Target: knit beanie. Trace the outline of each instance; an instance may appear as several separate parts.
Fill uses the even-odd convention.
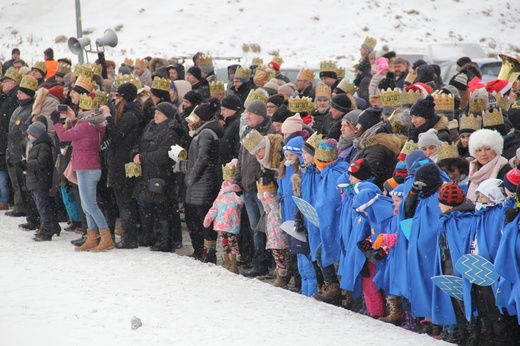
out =
[[[282,106],[284,103],[284,99],[283,95],[277,94],[268,98],[267,103],[272,103],[276,105],[278,107]],[[265,89],[265,86],[264,87]]]
[[[429,162],[422,166],[416,171],[415,176],[415,181],[420,181],[426,184],[421,191],[421,197],[428,197],[436,192],[443,182],[441,178],[440,171],[438,167],[435,163]]]
[[[439,139],[438,136],[438,132],[437,130],[432,128],[425,132],[424,133],[420,133],[418,137],[418,147],[419,149],[424,147],[433,145],[439,147],[443,144],[442,143]]]
[[[405,163],[407,171],[410,171],[414,166],[414,162],[423,160],[428,159],[425,153],[419,150],[414,150],[408,154],[405,159]]]
[[[36,138],[38,138],[46,132],[47,132],[47,130],[46,125],[39,121],[36,121],[29,126],[27,130],[27,133],[35,137]]]
[[[56,85],[50,88],[48,93],[52,95],[61,101],[64,97],[63,92],[64,94],[64,90],[63,86],[59,85]]]
[[[449,206],[454,207],[461,205],[465,201],[466,197],[464,193],[458,184],[452,183],[446,183],[441,187],[438,199],[441,204]]]
[[[352,103],[349,97],[345,94],[341,94],[334,96],[330,101],[330,103],[331,107],[336,109],[342,112],[346,112],[350,111],[352,107]]]
[[[279,87],[278,90],[279,93],[282,93],[290,97],[295,95],[297,88],[295,87],[297,86],[292,83],[288,83]]]
[[[201,103],[202,102],[202,98],[199,93],[196,92],[192,90],[190,90],[184,95],[184,99],[188,101],[193,105],[197,105]]]
[[[337,79],[337,73],[333,71],[321,71],[319,74],[320,80],[323,77],[328,77],[333,79]]]
[[[292,111],[291,113],[287,106],[283,105],[282,105],[274,112],[271,118],[272,120],[272,122],[277,122],[282,123],[288,118],[292,116]]]
[[[221,106],[223,107],[232,110],[236,110],[236,111],[240,110],[242,106],[241,101],[236,95],[230,95],[221,100]]]
[[[252,102],[247,106],[247,112],[255,114],[263,117],[267,117],[267,110],[266,105],[263,101],[257,100]]]
[[[355,109],[346,114],[343,118],[342,121],[345,121],[349,123],[355,128],[358,123],[358,121],[359,115],[363,112],[359,109]]]
[[[384,189],[386,190],[389,195],[398,185],[403,183],[404,182],[404,178],[400,177],[394,177],[387,179],[383,184]]]
[[[192,75],[198,80],[202,80],[202,78],[201,69],[197,66],[193,66],[189,68],[187,72],[188,73]]]
[[[155,108],[155,109],[163,114],[168,118],[170,119],[174,118],[174,117],[176,113],[176,109],[171,103],[167,102],[160,102]]]
[[[194,112],[201,120],[206,121],[210,121],[216,116],[220,106],[220,102],[218,99],[214,98],[209,98],[208,101],[201,104],[194,110]]]
[[[359,116],[357,120],[357,123],[363,126],[364,129],[366,130],[370,128],[383,120],[382,119],[381,117],[383,109],[381,108],[368,108],[362,112]]]
[[[426,119],[430,119],[434,117],[436,115],[435,110],[435,103],[433,97],[429,95],[425,97],[427,98],[417,100],[413,105],[410,110],[410,114],[413,116],[417,116],[422,117]]]
[[[420,66],[425,65],[427,65],[426,61],[423,60],[423,59],[419,59],[415,61],[412,65],[412,69],[415,70]]]
[[[129,102],[134,101],[137,96],[137,88],[134,84],[130,83],[123,83],[118,87],[117,92],[125,101]]]
[[[469,151],[471,156],[475,157],[477,149],[484,147],[488,147],[492,149],[497,155],[502,155],[504,140],[498,131],[487,129],[481,129],[474,132],[470,135],[469,144]]]
[[[504,184],[504,187],[511,192],[515,192],[518,185],[519,185],[520,181],[520,167],[517,166],[508,172],[505,176],[503,180]]]
[[[390,196],[394,196],[402,198],[404,197],[404,184],[400,184],[397,186],[392,190],[389,193]]]
[[[304,143],[303,137],[299,136],[297,136],[293,138],[283,147],[284,154],[287,152],[297,155],[301,165],[302,162],[303,164],[302,151],[302,150]]]
[[[364,159],[359,159],[350,164],[350,165],[348,169],[348,173],[358,179],[363,181],[366,180],[370,179],[372,175],[372,173],[370,165],[368,161]]]
[[[270,80],[265,84],[264,84],[263,88],[269,91],[268,89],[276,90],[275,91],[275,93],[279,91],[278,90],[280,86],[275,78],[273,78]]]
[[[299,113],[294,114],[296,115],[287,118],[282,124],[281,128],[281,132],[284,134],[290,134],[297,131],[301,131],[303,128],[303,122],[301,118]]]

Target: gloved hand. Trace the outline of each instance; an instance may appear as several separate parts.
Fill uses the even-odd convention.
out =
[[[22,159],[19,164],[21,169],[24,171],[28,170],[27,169],[27,163],[26,159]]]
[[[168,152],[168,156],[177,163],[178,163],[178,158],[174,151],[175,145],[172,145],[170,150]]]
[[[396,244],[397,234],[393,233],[389,233],[391,234],[379,234],[374,242],[372,246],[374,249],[378,249],[384,247],[388,247],[390,248],[395,246]]]
[[[381,247],[382,248],[378,248],[380,249],[375,250],[374,255],[374,259],[380,261],[378,260],[382,260],[387,257],[388,253],[387,253],[386,249]]]
[[[428,185],[427,184],[421,181],[415,181],[412,185],[411,191],[417,194],[418,193],[423,190],[424,187]]]
[[[371,249],[372,245],[371,241],[368,239],[364,239],[366,240],[359,241],[357,244],[358,248],[364,252],[366,252]]]
[[[60,121],[60,113],[57,111],[53,111],[50,116],[53,123],[54,124],[59,123]]]

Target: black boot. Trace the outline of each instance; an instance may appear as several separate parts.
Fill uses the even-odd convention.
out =
[[[87,239],[87,234],[86,230],[84,230],[82,236],[80,238],[71,241],[71,244],[77,247],[82,246],[85,242]]]
[[[38,242],[43,241],[51,241],[52,239],[53,232],[49,230],[42,228],[40,231],[33,239]]]
[[[159,222],[160,226],[157,242],[149,248],[152,251],[171,252],[175,252],[175,248],[173,246],[172,236],[169,227],[169,222],[164,220]]]
[[[39,226],[34,223],[30,222],[25,222],[27,223],[19,224],[18,226],[21,230],[26,231],[36,230],[38,227]]]

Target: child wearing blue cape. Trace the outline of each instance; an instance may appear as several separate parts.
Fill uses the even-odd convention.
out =
[[[472,202],[467,199],[460,186],[454,183],[446,183],[441,188],[438,197],[439,207],[442,213],[439,226],[438,239],[438,249],[435,256],[434,276],[443,275],[447,275],[461,277],[461,274],[455,269],[455,265],[462,255],[466,254],[465,239],[467,239],[470,227],[473,221],[473,213],[475,208]],[[433,286],[432,307],[432,323],[440,325],[458,325],[458,331],[456,339],[459,345],[465,345],[468,337],[467,322],[464,312],[464,305],[463,301],[450,296],[435,285]],[[456,333],[450,333],[454,336]]]

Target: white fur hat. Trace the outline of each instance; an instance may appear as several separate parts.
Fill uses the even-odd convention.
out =
[[[482,129],[476,131],[470,135],[469,142],[469,149],[471,156],[475,157],[475,153],[477,149],[485,146],[490,148],[498,155],[502,155],[504,140],[500,133],[494,130],[486,129]]]

